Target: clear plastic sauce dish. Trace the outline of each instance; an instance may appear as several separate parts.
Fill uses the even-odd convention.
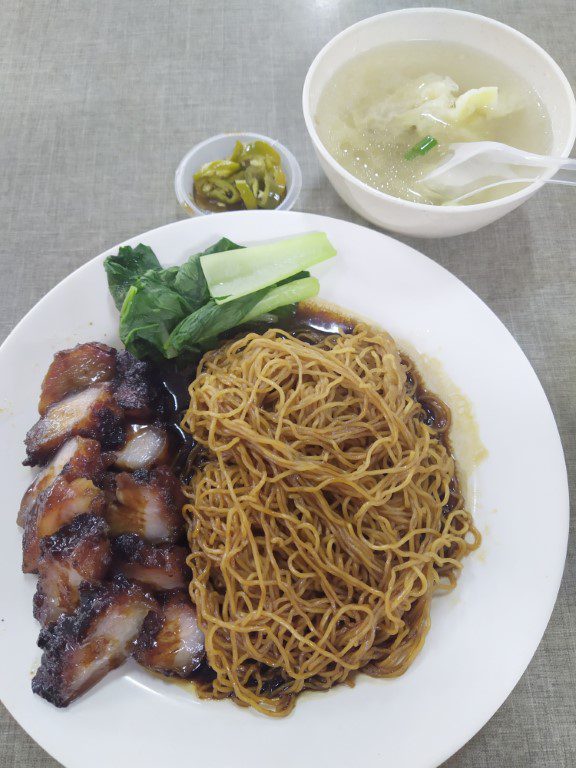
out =
[[[285,178],[286,190],[285,196],[275,208],[277,210],[289,210],[293,208],[300,193],[302,184],[302,176],[299,164],[293,154],[280,142],[263,135],[248,132],[246,133],[224,133],[213,136],[195,145],[182,159],[175,173],[175,191],[179,204],[190,216],[210,214],[218,211],[217,207],[205,207],[200,205],[194,195],[194,176],[205,164],[225,160],[233,154],[237,141],[245,145],[257,142],[264,142],[278,153]],[[231,210],[226,206],[222,206],[222,211]],[[240,210],[245,206],[239,205]]]

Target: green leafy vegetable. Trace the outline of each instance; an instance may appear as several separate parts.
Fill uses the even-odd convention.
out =
[[[164,346],[174,328],[188,315],[196,311],[210,300],[205,278],[200,265],[200,256],[217,250],[233,250],[241,247],[224,237],[219,242],[202,252],[192,256],[180,267],[150,269],[139,275],[143,260],[138,254],[133,255],[130,262],[135,279],[121,306],[120,336],[127,349],[137,356],[158,359],[164,357]],[[151,264],[148,254],[144,253],[146,262]],[[155,261],[159,264],[152,251],[148,249]]]
[[[277,284],[279,286],[293,281],[302,279],[310,277],[310,272],[306,270],[297,273],[283,280],[278,281]]]
[[[438,144],[437,140],[433,136],[428,135],[418,142],[405,153],[404,158],[407,160],[412,160],[419,156],[423,156]]]
[[[110,291],[118,307],[120,300],[120,336],[127,349],[140,358],[157,359],[194,356],[217,344],[219,335],[245,323],[255,321],[269,324],[277,322],[279,317],[293,313],[298,302],[315,296],[319,289],[318,281],[302,268],[334,255],[335,251],[321,232],[253,248],[244,248],[225,238],[200,253],[192,255],[182,266],[162,269],[156,257],[149,247],[141,245],[136,248],[123,247],[116,256],[108,257],[105,262]],[[257,287],[221,303],[211,297],[203,259],[217,258],[221,276],[231,275],[245,287],[248,282]],[[269,264],[262,257],[263,252],[269,254]],[[251,280],[250,262],[256,273]],[[284,256],[285,264],[280,263],[280,256]],[[251,258],[242,258],[246,251]]]
[[[161,265],[151,248],[143,244],[139,244],[135,249],[130,246],[124,246],[120,248],[118,254],[106,257],[104,265],[108,280],[109,289],[117,308],[120,310],[130,287],[140,275],[151,269],[161,269]]]
[[[224,252],[232,250],[237,250],[242,247],[225,238],[221,238],[218,242],[201,252],[193,255],[189,257],[188,261],[179,268],[175,283],[175,289],[185,296],[191,306],[190,311],[194,311],[208,301],[210,297],[206,280],[200,262],[200,257],[216,252]]]
[[[200,351],[203,347],[202,343],[242,323],[244,318],[265,294],[267,290],[263,290],[220,306],[212,300],[184,319],[172,332],[164,347],[164,353],[167,358],[173,358],[185,353],[194,353]]]
[[[237,244],[225,237],[224,237],[219,240],[213,245],[207,248],[198,255],[203,256],[208,255],[214,253],[218,253],[226,251],[235,250],[239,250],[245,247]]]
[[[232,260],[227,254],[222,252],[201,256],[200,260],[211,296],[218,304],[222,304],[279,282],[311,266],[334,256],[336,252],[324,233],[318,232],[290,238],[267,244],[241,249]]]
[[[128,350],[138,357],[148,357],[157,358],[161,356],[163,347],[174,327],[188,312],[188,306],[184,298],[171,287],[175,281],[177,270],[150,270],[140,277],[136,281],[129,289],[122,306],[120,317],[120,338]]]
[[[192,311],[200,306],[209,299],[209,294],[207,285],[200,264],[200,254],[193,254],[178,270],[175,278],[174,285],[175,290],[184,296],[189,307],[189,311]]]
[[[319,290],[319,281],[315,278],[310,277],[289,282],[253,293],[219,306],[212,300],[195,312],[187,317],[174,329],[164,347],[165,357],[172,358],[188,353],[196,353],[205,348],[207,341],[233,328],[272,312],[280,307],[285,307],[316,296]]]
[[[242,319],[242,324],[254,320],[262,315],[270,313],[279,308],[312,298],[318,294],[319,290],[319,283],[317,278],[311,277],[299,280],[291,281],[267,290],[265,293]]]

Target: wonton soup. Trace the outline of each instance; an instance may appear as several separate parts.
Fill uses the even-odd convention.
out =
[[[552,134],[549,116],[538,95],[520,75],[491,56],[468,46],[434,41],[410,41],[380,46],[358,56],[337,70],[322,93],[316,110],[315,121],[320,138],[328,150],[341,165],[360,180],[385,193],[414,202],[440,205],[450,201],[437,190],[432,190],[421,180],[450,155],[449,144],[458,142],[481,141],[499,141],[527,151],[543,154],[550,152]],[[486,191],[468,199],[466,203],[478,203],[511,194],[525,186],[519,183]],[[521,175],[537,175],[533,169]]]

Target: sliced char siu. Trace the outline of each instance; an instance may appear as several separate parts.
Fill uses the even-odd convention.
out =
[[[126,351],[119,351],[116,358],[116,375],[113,383],[116,402],[123,410],[128,421],[145,421],[151,418],[158,395],[157,387],[153,384],[150,364],[136,359],[132,354]]]
[[[77,437],[66,442],[48,465],[41,470],[27,490],[22,500],[17,520],[19,525],[24,526],[27,518],[42,492],[48,489],[61,473],[65,473],[67,481],[82,477],[93,478],[102,473],[104,465],[99,442],[87,438]]]
[[[190,678],[205,658],[204,636],[198,625],[194,608],[187,592],[183,591],[167,593],[159,597],[160,610],[148,613],[136,643],[134,657],[140,664],[163,675]]]
[[[40,666],[32,682],[32,691],[59,707],[64,707],[103,678],[108,672],[122,664],[131,653],[146,616],[155,606],[154,600],[139,587],[119,576],[111,582],[100,586],[80,588],[80,603],[74,614],[61,616],[56,623],[41,631],[37,644],[44,650]]]
[[[150,469],[156,466],[166,463],[169,457],[169,440],[165,429],[157,425],[130,425],[126,432],[126,443],[115,453],[114,466],[119,469],[133,471],[140,469]]]
[[[114,378],[116,371],[116,350],[103,344],[91,342],[77,345],[73,348],[56,353],[43,381],[39,405],[39,413],[44,416],[49,407],[70,395],[91,387],[96,384],[110,381]]]
[[[26,436],[27,464],[33,465],[43,463],[71,437],[80,436],[99,440],[103,449],[112,449],[121,444],[124,438],[124,414],[115,399],[110,384],[100,384],[71,395],[49,407],[44,415],[29,431]]]
[[[40,495],[33,509],[28,516],[24,527],[23,544],[23,571],[27,573],[37,572],[40,553],[40,542],[43,537],[52,535],[75,518],[85,513],[89,513],[102,515],[105,507],[105,493],[88,478],[80,477],[68,482],[64,475],[60,475],[49,488]]]
[[[74,519],[71,523],[62,527],[53,535],[43,538],[40,543],[40,556],[38,566],[39,578],[36,593],[34,597],[34,617],[45,626],[54,623],[60,615],[72,613],[79,604],[80,597],[79,588],[81,583],[99,584],[108,574],[112,558],[107,524],[103,517],[89,514],[83,514]]]
[[[115,500],[106,504],[106,517],[110,526],[111,535],[116,536],[125,533],[136,533],[150,544],[174,543],[183,536],[184,529],[181,508],[185,498],[179,481],[169,468],[162,466],[150,471],[138,470],[132,474],[124,472],[118,474],[113,480],[115,484]]]
[[[135,533],[121,535],[113,541],[112,548],[114,557],[113,566],[114,571],[122,574],[128,578],[156,591],[162,591],[180,588],[185,589],[190,581],[191,575],[186,563],[188,551],[185,547],[176,545],[151,545],[146,542]]]
[[[44,465],[22,499],[17,521],[23,526],[23,571],[40,573],[34,603],[34,614],[43,626],[38,643],[43,650],[42,661],[32,683],[33,691],[57,706],[66,706],[134,652],[136,639],[140,636],[138,652],[142,664],[170,676],[189,677],[204,659],[204,642],[186,588],[189,579],[181,509],[184,498],[179,480],[169,468],[171,442],[166,428],[153,421],[164,413],[152,366],[95,341],[57,353],[44,378],[39,405],[40,419],[26,434],[27,465]],[[150,612],[155,616],[148,621],[146,633],[140,631]],[[161,608],[149,590],[161,593]]]
[[[39,413],[44,416],[50,407],[68,397],[101,383],[112,382],[112,388],[117,403],[124,411],[127,419],[139,420],[146,419],[151,415],[158,394],[157,387],[153,382],[152,370],[149,363],[138,360],[127,351],[120,351],[99,342],[88,342],[56,353],[43,381],[39,405]]]

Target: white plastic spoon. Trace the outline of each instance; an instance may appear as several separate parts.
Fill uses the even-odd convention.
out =
[[[520,183],[533,183],[536,178],[524,178],[516,177],[490,183],[454,198],[452,198],[444,203],[444,205],[455,205],[484,191],[497,187],[509,184]],[[544,183],[560,184],[570,186],[576,186],[576,180],[565,180],[554,178],[540,180]]]
[[[451,199],[449,203],[455,203],[491,188],[505,184],[534,182],[538,177],[528,178],[518,175],[513,166],[532,167],[544,169],[565,170],[569,172],[568,178],[557,177],[541,180],[546,183],[555,183],[575,186],[576,159],[545,156],[527,152],[502,143],[485,141],[481,142],[457,143],[448,146],[452,153],[447,159],[425,177],[421,182],[434,189],[456,193],[460,190],[466,190],[463,194]]]

